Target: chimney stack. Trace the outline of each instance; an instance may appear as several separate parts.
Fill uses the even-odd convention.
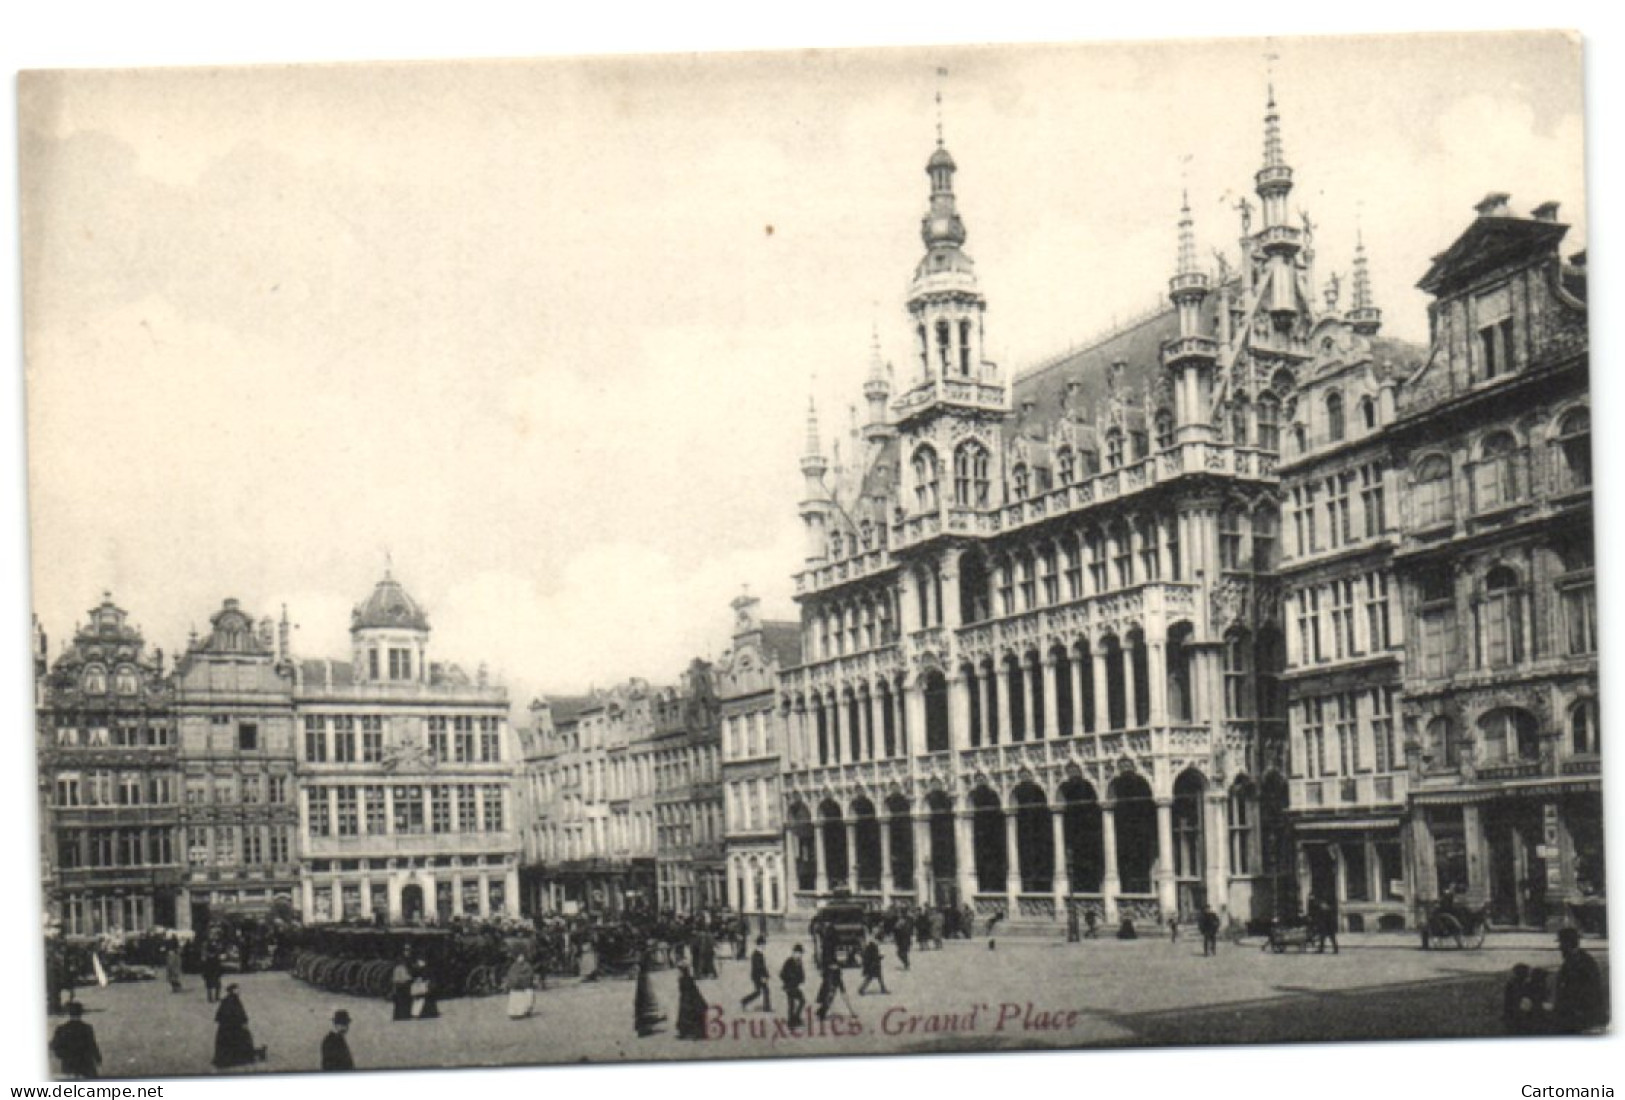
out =
[[[1510,197],[1509,193],[1495,192],[1489,194],[1476,205],[1475,209],[1479,217],[1505,217],[1509,216],[1508,204]]]
[[[1556,222],[1558,217],[1559,203],[1555,201],[1547,201],[1534,208],[1532,215],[1535,219],[1550,222]]]

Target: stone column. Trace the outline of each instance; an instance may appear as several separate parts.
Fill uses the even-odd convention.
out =
[[[975,897],[979,883],[975,866],[975,855],[972,825],[972,818],[968,812],[961,811],[955,815],[956,864],[959,889],[962,899],[969,900]]]
[[[438,920],[438,911],[436,890],[437,886],[436,880],[432,872],[424,871],[419,874],[419,884],[423,892],[423,914],[426,919],[433,914]]]
[[[342,881],[336,877],[331,884],[332,906],[332,911],[335,920],[342,920],[345,915],[343,904]]]
[[[402,918],[402,908],[401,897],[402,875],[399,871],[392,869],[387,873],[386,884],[386,893],[388,916],[389,923],[394,924],[399,923]]]
[[[1044,719],[1041,737],[1055,737],[1061,734],[1058,712],[1057,670],[1055,659],[1051,653],[1040,658],[1042,681],[1042,688]]]
[[[504,904],[505,911],[512,915],[517,916],[521,910],[518,902],[519,882],[519,875],[517,866],[509,866],[504,872],[504,883],[505,887]]]
[[[970,744],[970,719],[969,692],[976,690],[974,675],[968,677],[960,673],[948,679],[949,700],[950,744],[955,750],[968,748]]]
[[[478,875],[478,915],[482,918],[490,917],[489,876],[485,871],[480,871]]]
[[[452,892],[452,912],[454,917],[461,917],[465,915],[463,896],[463,879],[461,874],[454,871],[451,876]],[[555,908],[559,907],[555,902]]]
[[[1085,661],[1079,658],[1075,650],[1070,653],[1069,667],[1072,703],[1071,730],[1062,731],[1063,735],[1070,733],[1082,734],[1085,726],[1083,683],[1086,676],[1092,675],[1092,670],[1087,666]]]
[[[747,910],[744,904],[744,900],[740,895],[737,878],[740,869],[732,860],[727,865],[726,888],[727,905],[736,913],[745,913]]]
[[[1172,834],[1172,800],[1168,798],[1156,798],[1155,805],[1158,846],[1158,854],[1155,866],[1155,888],[1165,917],[1173,915],[1177,910],[1176,886],[1174,866]]]
[[[1103,733],[1110,729],[1109,690],[1109,655],[1100,651],[1095,651],[1092,658],[1093,668],[1095,727],[1096,733]]]
[[[883,708],[885,704],[881,695],[875,690],[873,685],[869,685],[869,705],[866,715],[866,734],[865,743],[868,759],[872,761],[878,758],[877,739],[881,742],[880,749],[884,748],[883,740],[884,720]]]
[[[828,716],[827,726],[831,736],[831,745],[830,762],[837,765],[843,762],[845,750],[844,740],[845,734],[845,703],[837,694],[834,699],[825,705]]]
[[[1004,744],[1013,743],[1011,720],[1011,690],[1007,674],[1003,663],[995,661],[993,675],[996,680],[997,698],[997,708],[1000,738]]]
[[[1150,695],[1149,720],[1152,727],[1162,727],[1168,723],[1167,708],[1166,642],[1147,642],[1148,652],[1148,686]]]
[[[304,874],[300,883],[301,893],[302,919],[308,923],[313,923],[315,910],[314,901],[314,884],[308,874]]]
[[[934,887],[934,883],[929,883],[934,857],[930,847],[931,839],[929,814],[914,814],[912,822],[914,841],[914,884],[916,903],[924,905],[928,899]]]
[[[1115,807],[1111,801],[1105,800],[1101,801],[1102,820],[1103,873],[1101,887],[1103,897],[1104,919],[1108,925],[1116,925],[1118,918],[1117,896],[1121,889],[1118,865],[1117,840],[1115,826]]]
[[[815,852],[815,892],[820,895],[827,895],[830,889],[827,868],[826,846],[824,835],[824,825],[822,819],[815,814],[813,821],[813,832]]]
[[[994,730],[997,720],[996,709],[998,696],[996,682],[996,672],[979,669],[975,673],[975,680],[980,696],[980,743],[984,746],[994,745]]]
[[[1204,836],[1207,853],[1206,865],[1207,901],[1221,915],[1228,913],[1229,905],[1228,799],[1223,791],[1210,791],[1205,800]]]
[[[1066,903],[1072,891],[1070,879],[1070,865],[1067,857],[1064,808],[1051,808],[1051,813],[1054,860],[1053,888],[1056,900],[1057,913],[1064,918]]]
[[[1007,865],[1007,883],[1006,888],[1009,904],[1009,916],[1013,918],[1016,913],[1017,897],[1022,891],[1022,878],[1020,872],[1017,815],[1013,805],[1004,809]]]
[[[880,833],[881,860],[880,875],[880,888],[882,904],[888,904],[892,898],[893,880],[891,834],[892,817],[890,813],[877,816]]]
[[[1133,647],[1124,644],[1119,651],[1124,687],[1124,717],[1125,729],[1132,729],[1137,727],[1137,705],[1134,669],[1135,664]]]
[[[917,682],[905,688],[903,693],[904,719],[899,731],[899,752],[901,757],[906,758],[912,754],[912,745],[917,744],[923,747],[925,743],[925,707],[922,686]]]
[[[855,819],[849,818],[845,821],[847,856],[847,887],[855,893],[859,887],[859,876],[858,871],[859,865]]]
[[[1463,807],[1463,816],[1468,876],[1466,904],[1474,908],[1482,906],[1488,902],[1487,860],[1485,853],[1485,842],[1479,806],[1469,803]]]

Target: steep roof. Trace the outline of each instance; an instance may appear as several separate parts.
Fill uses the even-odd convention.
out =
[[[802,636],[799,621],[764,621],[762,625],[763,647],[773,658],[781,670],[801,664]]]
[[[1569,226],[1546,219],[1487,214],[1477,217],[1448,248],[1434,257],[1428,271],[1416,286],[1433,295],[1444,294],[1479,274],[1507,262],[1552,250],[1567,232]]]
[[[1108,399],[1111,364],[1120,360],[1126,364],[1118,383],[1130,398],[1138,399],[1160,377],[1162,344],[1178,334],[1178,315],[1171,305],[1122,326],[1084,346],[1072,350],[1016,377],[1014,384],[1014,403],[1019,414],[1004,423],[1005,438],[1012,440],[1018,431],[1046,430],[1060,419],[1068,381],[1075,380],[1081,384],[1074,398],[1074,413],[1088,412],[1086,418],[1091,424]],[[1022,424],[1019,411],[1028,399],[1034,402],[1033,416]]]

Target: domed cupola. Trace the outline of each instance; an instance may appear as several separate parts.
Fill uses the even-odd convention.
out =
[[[386,570],[385,576],[379,581],[367,599],[355,607],[352,613],[352,632],[374,628],[399,629],[428,632],[429,628],[426,613],[397,580]]]
[[[356,683],[427,683],[429,668],[426,650],[430,628],[426,612],[387,570],[366,600],[356,606],[352,613],[353,676]]]

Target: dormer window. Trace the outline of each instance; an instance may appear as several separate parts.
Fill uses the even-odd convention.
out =
[[[1377,410],[1375,401],[1370,396],[1366,396],[1361,401],[1359,406],[1361,417],[1365,430],[1372,431],[1377,428]]]
[[[1120,429],[1113,428],[1106,433],[1107,465],[1108,469],[1113,470],[1121,468],[1124,460],[1124,441]]]
[[[1160,450],[1167,450],[1173,446],[1175,433],[1173,416],[1165,409],[1157,412],[1155,419],[1156,446]]]
[[[404,648],[390,648],[389,653],[389,679],[401,681],[412,679],[412,654],[410,649]]]
[[[1061,484],[1070,484],[1075,478],[1075,456],[1072,448],[1063,446],[1057,453],[1057,469]]]
[[[1478,359],[1476,377],[1483,381],[1490,381],[1511,373],[1515,365],[1513,333],[1513,321],[1509,288],[1504,286],[1477,297],[1474,302],[1474,316],[1477,329],[1475,348]]]
[[[115,675],[115,691],[122,696],[131,696],[138,693],[138,679],[135,670],[126,666],[118,669]]]
[[[1024,465],[1017,465],[1014,469],[1012,475],[1012,490],[1013,498],[1017,501],[1025,500],[1028,495],[1030,486],[1028,468]]]
[[[99,666],[92,666],[86,669],[83,679],[83,689],[86,694],[96,695],[105,694],[107,690],[107,682],[105,670]]]

